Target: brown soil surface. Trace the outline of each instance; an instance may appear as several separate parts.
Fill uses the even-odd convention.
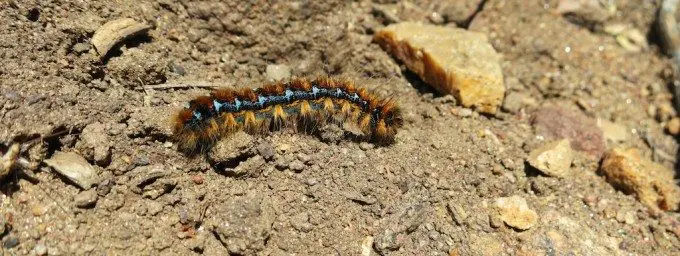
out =
[[[13,141],[35,141],[21,155],[37,163],[59,151],[75,152],[85,157],[100,172],[95,206],[80,208],[75,204],[88,194],[43,164],[35,170],[35,179],[25,177],[17,170],[2,181],[0,198],[1,254],[98,255],[224,255],[228,253],[251,255],[357,255],[363,252],[402,255],[680,255],[680,213],[649,210],[633,197],[615,189],[598,173],[600,151],[579,153],[571,168],[574,175],[562,178],[545,177],[524,163],[528,153],[546,142],[533,128],[531,114],[546,104],[560,104],[563,110],[615,122],[630,131],[629,139],[618,144],[637,147],[649,158],[673,169],[678,145],[673,137],[664,133],[664,125],[674,113],[668,88],[671,67],[655,42],[654,17],[660,1],[617,0],[615,13],[603,20],[585,14],[555,15],[557,1],[487,0],[484,5],[468,24],[470,30],[486,33],[495,49],[501,54],[507,94],[519,94],[522,108],[506,110],[492,117],[462,109],[453,98],[437,94],[371,41],[374,31],[396,20],[411,20],[455,26],[444,14],[448,11],[435,1],[394,2],[298,1],[138,1],[0,0],[0,140],[4,149]],[[282,131],[266,136],[237,135],[213,153],[229,160],[215,163],[200,157],[192,160],[177,151],[168,128],[170,117],[189,100],[210,90],[197,87],[144,89],[144,85],[209,83],[237,87],[257,87],[267,81],[266,66],[272,64],[289,65],[294,76],[332,75],[352,78],[381,95],[394,95],[403,109],[406,122],[392,145],[384,147],[344,138],[341,129],[330,127],[319,136]],[[89,41],[100,25],[119,18],[133,18],[154,27],[145,35],[126,40],[101,61]],[[504,225],[494,207],[497,197],[521,196],[539,216],[534,227],[523,231]],[[601,28],[604,24],[623,23],[648,35],[652,45],[640,52],[629,52]],[[87,143],[85,136],[95,136],[97,143]],[[106,156],[95,160],[98,147]],[[236,147],[233,140],[249,142]]]

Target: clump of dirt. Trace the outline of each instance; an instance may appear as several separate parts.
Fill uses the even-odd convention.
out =
[[[425,1],[355,1],[247,2],[239,1],[0,1],[0,118],[0,141],[4,147],[15,141],[25,145],[20,156],[35,162],[50,157],[57,151],[74,152],[85,157],[96,170],[100,179],[93,188],[83,190],[42,164],[26,179],[16,169],[2,181],[0,199],[0,249],[7,254],[69,255],[100,254],[188,255],[267,254],[378,254],[419,255],[582,254],[610,255],[615,254],[671,255],[680,253],[680,214],[655,211],[613,187],[597,174],[600,160],[585,153],[575,154],[570,177],[545,177],[524,163],[529,152],[547,142],[532,125],[532,114],[546,104],[563,104],[567,116],[606,120],[624,127],[629,133],[625,141],[606,143],[605,148],[621,145],[639,148],[643,156],[671,169],[676,163],[677,141],[662,130],[674,112],[669,107],[670,64],[654,44],[636,53],[626,49],[612,36],[599,29],[609,23],[624,23],[644,33],[650,32],[660,1],[617,1],[616,11],[605,19],[578,18],[579,11],[563,16],[554,13],[558,1],[468,1],[479,8],[444,6]],[[382,96],[393,95],[404,111],[405,123],[392,145],[386,147],[344,138],[344,127],[328,127],[327,135],[315,136],[285,130],[266,136],[253,136],[240,148],[224,146],[208,158],[190,158],[178,152],[171,138],[169,118],[189,99],[210,92],[203,84],[254,88],[267,81],[267,65],[287,65],[295,76],[327,75],[350,77]],[[447,26],[463,26],[486,34],[503,59],[501,63],[509,100],[497,116],[485,116],[459,106],[454,98],[437,94],[371,41],[375,30],[397,21],[421,21]],[[118,18],[131,18],[153,27],[143,38],[130,38],[102,61],[88,41],[102,24]],[[493,204],[505,197],[521,198],[522,208],[538,214],[525,231],[507,225]]]

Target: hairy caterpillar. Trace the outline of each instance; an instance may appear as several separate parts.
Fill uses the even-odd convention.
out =
[[[367,138],[379,143],[392,143],[397,130],[403,123],[400,110],[393,99],[380,99],[365,89],[356,87],[353,82],[328,78],[320,78],[313,80],[298,78],[284,83],[269,84],[257,89],[244,88],[240,90],[224,89],[215,90],[208,96],[200,96],[191,101],[174,118],[174,137],[179,149],[188,154],[204,152],[220,139],[240,130],[250,133],[264,133],[277,130],[289,125],[309,131],[327,122],[351,122],[357,125]]]

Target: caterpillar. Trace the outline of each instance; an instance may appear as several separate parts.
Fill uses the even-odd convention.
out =
[[[390,144],[403,122],[400,109],[393,98],[381,99],[364,88],[357,87],[353,81],[325,77],[312,80],[301,78],[294,78],[289,81],[269,84],[257,89],[244,88],[236,90],[232,89],[218,89],[211,92],[209,96],[200,96],[190,101],[174,118],[173,135],[179,150],[190,155],[206,152],[219,140],[241,130],[251,134],[265,133],[278,130],[285,126],[301,127],[306,131],[311,131],[330,121],[339,123],[348,122],[356,124],[363,133],[365,138],[381,144]]]

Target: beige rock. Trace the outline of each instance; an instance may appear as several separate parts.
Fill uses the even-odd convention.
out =
[[[150,25],[140,23],[130,18],[123,18],[108,22],[95,31],[91,41],[97,51],[102,59],[104,58],[112,47],[121,42],[127,38],[146,33],[151,27]]]
[[[567,175],[570,170],[570,168],[573,158],[573,153],[568,139],[564,139],[556,141],[544,145],[532,151],[527,160],[529,164],[543,173],[549,176],[563,177]]]
[[[677,135],[680,134],[680,118],[676,117],[675,117],[668,121],[668,122],[666,127],[669,133],[673,135]]]
[[[278,65],[270,64],[272,65],[267,65],[266,70],[266,75],[268,79],[274,81],[278,81],[289,78],[291,75],[291,69],[289,66],[285,65]]]
[[[495,207],[499,210],[501,219],[508,225],[521,230],[525,230],[529,229],[535,225],[538,219],[537,213],[533,210],[529,208],[525,199],[519,196],[513,196],[509,197],[505,197],[497,198],[495,202]]]
[[[403,22],[386,27],[376,33],[375,40],[387,51],[403,62],[411,70],[417,74],[426,82],[442,93],[455,95],[464,107],[474,106],[480,112],[494,114],[502,103],[505,91],[502,71],[499,63],[500,57],[488,42],[484,34],[456,28],[428,25],[412,22]]]
[[[86,159],[76,153],[70,152],[65,152],[57,151],[51,158],[44,161],[48,166],[53,168],[57,172],[61,174],[84,190],[88,189],[99,181],[99,177],[96,169],[88,163]]]
[[[621,148],[614,148],[606,153],[601,168],[608,181],[625,192],[633,194],[644,204],[651,208],[674,211],[678,209],[678,204],[680,201],[680,189],[674,182],[673,175],[673,171],[661,165],[649,160],[642,158],[638,150],[634,148],[627,149]]]

